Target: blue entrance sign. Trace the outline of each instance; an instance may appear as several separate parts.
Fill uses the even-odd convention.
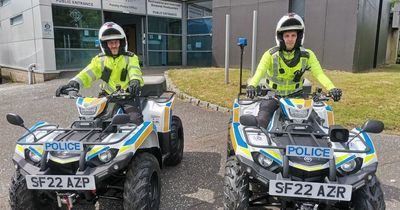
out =
[[[331,159],[333,156],[333,152],[331,148],[321,147],[313,147],[303,146],[287,145],[286,148],[286,155],[289,156],[309,157],[322,158],[327,159]]]

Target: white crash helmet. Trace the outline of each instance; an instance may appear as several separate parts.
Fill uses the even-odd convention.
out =
[[[107,55],[111,55],[111,54],[110,50],[107,45],[107,41],[112,40],[120,40],[120,45],[119,54],[122,54],[128,50],[128,45],[125,32],[124,31],[121,26],[113,22],[107,22],[102,25],[102,26],[99,31],[99,39],[101,44],[100,46],[103,53]]]
[[[297,31],[297,38],[295,46],[295,48],[297,48],[303,45],[304,39],[304,32],[305,28],[303,19],[298,15],[294,13],[290,13],[286,15],[285,15],[278,21],[276,29],[276,34],[275,36],[277,45],[282,49],[286,49],[286,47],[283,38],[283,32],[288,31]]]

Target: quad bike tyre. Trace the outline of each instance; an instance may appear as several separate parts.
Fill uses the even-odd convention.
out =
[[[138,153],[136,157],[134,157],[126,175],[126,179],[124,184],[123,203],[124,210],[138,209],[142,210],[146,210],[159,209],[161,192],[160,169],[159,163],[155,156],[149,153]]]
[[[165,164],[169,166],[173,166],[177,165],[181,162],[183,157],[184,141],[184,136],[182,123],[180,118],[176,116],[172,116],[171,130],[170,137],[170,152],[169,156],[165,159]]]
[[[385,210],[385,206],[384,195],[380,185],[379,181],[375,175],[373,175],[372,179],[366,183],[363,187],[354,192],[353,195],[352,201],[354,209],[358,209],[379,210]]]
[[[25,178],[17,169],[11,179],[11,185],[9,189],[9,201],[11,209],[16,210],[25,210],[48,209],[57,209],[55,201],[50,200],[46,198],[39,198],[35,190],[28,190]]]
[[[228,158],[225,169],[224,184],[224,209],[228,210],[243,210],[249,208],[249,200],[250,196],[249,189],[249,180],[247,174],[242,169],[236,157],[237,156],[233,156]]]

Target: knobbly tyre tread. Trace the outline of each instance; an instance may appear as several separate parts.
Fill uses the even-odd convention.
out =
[[[225,168],[224,185],[224,209],[228,210],[243,210],[249,208],[249,200],[250,196],[249,189],[249,180],[247,174],[242,169],[236,156],[228,157]]]
[[[28,190],[27,187],[26,183],[25,178],[17,169],[11,179],[11,184],[9,190],[9,202],[11,209],[16,210],[35,210],[37,206],[36,207],[35,197],[32,191]]]
[[[379,181],[375,174],[370,181],[367,181],[365,185],[361,188],[354,192],[353,195],[352,201],[354,209],[358,209],[379,210],[385,210],[385,206],[384,195]]]
[[[129,210],[133,209],[142,210],[159,209],[161,190],[160,171],[160,167],[158,162],[155,156],[149,153],[143,153],[138,153],[134,158],[128,170],[126,175],[126,179],[124,185],[123,202],[123,206],[124,210]],[[151,190],[150,185],[151,177],[154,172],[157,174],[158,184],[158,197],[152,202],[150,196],[150,192]]]
[[[177,165],[181,162],[183,157],[184,141],[184,136],[182,122],[180,118],[174,115],[175,116],[172,116],[170,140],[170,152],[169,156],[165,159],[165,164],[169,166],[173,166]]]
[[[26,182],[25,177],[21,174],[19,170],[17,169],[11,179],[11,184],[9,190],[9,203],[12,210],[25,210],[48,209],[58,209],[55,201],[46,199],[40,198],[36,195],[34,190],[28,190]]]

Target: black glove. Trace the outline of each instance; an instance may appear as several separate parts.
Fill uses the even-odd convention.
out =
[[[129,82],[129,86],[128,90],[131,94],[135,96],[139,96],[140,92],[140,81],[135,79],[134,79]]]
[[[250,85],[248,86],[247,87],[247,97],[253,99],[256,95],[256,88],[254,86]]]
[[[338,88],[332,88],[329,92],[329,93],[334,101],[339,101],[341,98],[342,94],[342,90]]]
[[[58,97],[62,94],[63,94],[67,95],[69,91],[72,91],[70,90],[75,89],[75,91],[79,91],[80,87],[79,83],[73,80],[72,80],[66,85],[61,85],[56,91],[56,96]]]

